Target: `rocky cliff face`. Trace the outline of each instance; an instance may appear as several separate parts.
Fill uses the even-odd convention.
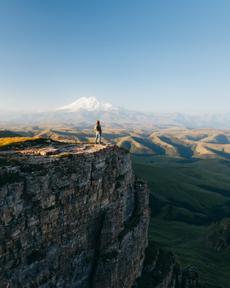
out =
[[[201,286],[199,282],[199,275],[195,267],[190,266],[184,269],[182,269],[171,252],[158,247],[154,242],[150,241],[148,248],[146,250],[146,257],[144,262],[144,266],[141,277],[137,280],[136,287],[139,288],[154,288],[152,287],[159,288],[209,288]]]
[[[230,249],[230,218],[225,218],[225,219],[210,226],[207,237],[207,245],[211,247],[217,251],[229,251]]]
[[[149,218],[148,199],[148,192],[145,184],[135,179],[132,172],[130,157],[125,151],[114,146],[81,146],[60,144],[56,147],[51,143],[49,148],[35,147],[13,151],[1,152],[0,163],[0,252],[0,287],[37,287],[114,288],[131,287],[141,272],[144,258],[144,252],[147,245],[147,235]]]

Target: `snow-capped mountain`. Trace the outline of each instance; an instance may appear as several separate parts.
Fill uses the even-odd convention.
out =
[[[81,97],[74,102],[68,105],[58,108],[57,111],[70,112],[75,112],[83,110],[88,111],[113,111],[118,109],[112,105],[113,104],[100,102],[94,97]]]
[[[230,113],[226,114],[207,114],[193,115],[177,113],[148,113],[133,111],[123,108],[119,108],[112,105],[113,104],[98,101],[95,97],[83,97],[70,104],[47,112],[34,113],[18,112],[8,112],[4,111],[0,113],[0,125],[4,127],[9,124],[12,125],[25,125],[44,126],[67,125],[83,127],[91,127],[98,119],[102,121],[103,126],[125,128],[125,129],[132,128],[138,129],[147,128],[149,129],[171,127],[204,128],[213,128],[230,129]]]

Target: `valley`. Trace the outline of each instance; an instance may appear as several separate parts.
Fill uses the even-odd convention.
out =
[[[112,143],[129,150],[132,154],[141,155],[176,157],[187,159],[209,159],[213,158],[230,159],[230,130],[210,129],[191,129],[175,127],[168,128],[140,129],[111,128],[103,125],[103,141],[105,144]],[[82,128],[79,126],[58,126],[52,128],[48,127],[38,126],[25,127],[25,126],[18,127],[10,126],[8,130],[0,130],[0,138],[11,137],[33,137],[50,138],[59,141],[70,141],[74,143],[80,143],[87,142],[94,143],[94,136],[93,125]]]
[[[203,287],[218,287],[229,288],[230,278],[230,238],[229,234],[230,208],[230,131],[215,129],[187,129],[178,127],[150,130],[142,129],[136,130],[120,128],[115,130],[104,126],[103,133],[103,144],[115,144],[131,152],[134,171],[136,175],[146,181],[150,189],[150,199],[151,217],[149,233],[149,240],[164,249],[172,251],[182,268],[193,267],[199,272]],[[92,127],[83,128],[69,125],[71,126],[41,127],[9,127],[9,129],[0,131],[0,150],[24,145],[29,145],[30,141],[39,143],[45,139],[70,143],[85,143],[94,145],[94,132]],[[149,286],[139,286],[145,288]]]
[[[230,222],[230,162],[226,160],[215,159],[186,160],[174,158],[156,157],[150,156],[146,157],[133,156],[133,164],[135,173],[140,177],[146,180],[150,188],[150,196],[151,218],[149,233],[149,239],[155,241],[159,245],[173,252],[177,260],[183,267],[194,266],[199,273],[203,283],[206,283],[204,287],[212,287],[211,284],[219,287],[230,288],[230,251],[225,242],[229,244],[229,230],[226,230],[226,236],[222,231],[218,233],[223,221]],[[210,234],[214,244],[210,243]],[[218,249],[215,247],[225,247]]]

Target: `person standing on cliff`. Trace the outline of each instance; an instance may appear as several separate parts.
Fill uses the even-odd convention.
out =
[[[101,144],[101,138],[102,132],[101,125],[99,120],[97,120],[96,124],[94,129],[96,134],[95,141],[96,144],[99,144],[97,143]]]

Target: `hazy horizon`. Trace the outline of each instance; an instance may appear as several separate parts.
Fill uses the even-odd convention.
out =
[[[132,110],[160,113],[229,113],[230,86],[229,82],[230,70],[230,36],[229,32],[230,24],[229,12],[230,2],[225,0],[218,1],[210,0],[186,2],[181,0],[169,1],[103,1],[44,1],[15,0],[0,2],[0,55],[1,59],[0,74],[0,110],[30,110],[37,111],[53,109],[73,102],[83,96],[94,96],[101,101]]]
[[[37,113],[42,113],[53,112],[57,111],[61,108],[67,104],[68,105],[72,104],[77,100],[81,99],[82,98],[91,98],[91,97],[95,98],[101,103],[107,103],[111,104],[114,108],[123,109],[127,111],[139,112],[148,114],[150,113],[162,115],[167,114],[171,115],[175,114],[188,115],[201,115],[199,116],[206,115],[225,115],[229,114],[230,116],[230,112],[226,111],[221,112],[217,111],[175,111],[165,109],[164,111],[157,111],[153,109],[151,111],[151,108],[147,109],[141,109],[135,108],[137,109],[132,109],[129,107],[119,106],[113,105],[113,103],[108,101],[101,101],[101,99],[97,97],[93,96],[88,96],[90,97],[83,96],[85,97],[80,97],[75,99],[73,102],[69,103],[65,103],[64,102],[62,106],[57,106],[42,108],[31,107],[26,109],[27,108],[22,108],[12,107],[8,109],[3,109],[5,108],[0,107],[0,112],[8,114],[13,112],[16,113],[21,114],[26,113],[24,114]]]

